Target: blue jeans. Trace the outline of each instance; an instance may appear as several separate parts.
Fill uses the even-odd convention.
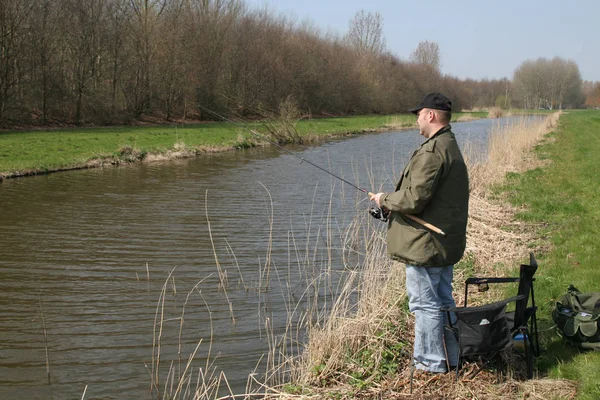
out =
[[[450,333],[444,334],[444,326],[447,321],[447,314],[439,310],[443,306],[455,307],[455,303],[452,294],[453,265],[442,267],[421,267],[406,265],[406,288],[409,301],[409,310],[415,314],[415,335],[413,355],[413,362],[416,368],[433,372],[446,372],[447,368],[446,361],[452,366],[457,365],[458,344],[454,335]],[[448,355],[448,360],[446,360],[446,353],[444,349],[444,339]]]

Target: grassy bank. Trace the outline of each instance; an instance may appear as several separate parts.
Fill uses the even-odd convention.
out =
[[[0,178],[63,170],[142,161],[158,158],[186,157],[205,152],[226,150],[253,146],[257,144],[256,138],[246,131],[231,123],[206,123],[196,125],[162,126],[112,127],[39,131],[0,132]],[[396,115],[392,116],[368,116],[310,119],[299,120],[296,125],[297,132],[304,137],[323,138],[335,135],[373,131],[406,128],[414,126],[415,120],[412,115]],[[265,124],[253,123],[247,127],[264,132]],[[485,117],[486,113],[467,113],[472,119]],[[465,113],[457,113],[454,118],[458,120],[465,117]]]
[[[600,291],[600,269],[598,241],[600,230],[600,111],[571,111],[561,116],[559,129],[536,149],[540,158],[550,160],[549,164],[522,174],[511,174],[503,190],[510,195],[511,202],[524,209],[517,215],[519,219],[538,227],[538,235],[547,251],[540,253],[540,267],[536,284],[536,298],[540,306],[539,314],[544,346],[547,350],[538,362],[538,369],[552,377],[560,377],[579,381],[579,399],[600,399],[600,353],[582,353],[565,345],[552,329],[551,310],[556,300],[565,293],[569,284],[573,284],[582,291]]]

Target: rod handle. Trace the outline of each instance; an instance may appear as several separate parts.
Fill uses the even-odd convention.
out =
[[[434,225],[431,224],[425,221],[420,218],[410,214],[407,214],[403,213],[403,215],[424,226],[434,232],[439,234],[440,235],[445,237],[446,233],[442,230]]]
[[[434,225],[431,224],[427,222],[420,218],[410,214],[402,213],[405,216],[420,224],[425,227],[438,234],[445,237],[446,233],[442,230]],[[368,193],[369,197],[373,196],[374,194],[375,193],[369,192]]]

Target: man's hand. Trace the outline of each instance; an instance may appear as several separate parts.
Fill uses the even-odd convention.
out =
[[[380,200],[381,196],[385,193],[376,193],[376,194],[369,192],[368,194],[371,200],[376,202],[377,206],[381,207]]]

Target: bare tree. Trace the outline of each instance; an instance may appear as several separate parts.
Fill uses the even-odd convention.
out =
[[[131,10],[128,6],[128,0],[108,0],[107,5],[107,23],[108,33],[107,37],[108,69],[107,75],[110,76],[110,113],[111,119],[115,118],[117,111],[118,88],[121,81],[124,66],[127,60],[127,54],[125,50],[128,26],[130,25],[132,15]]]
[[[419,65],[428,67],[430,69],[439,73],[441,68],[441,60],[439,46],[438,44],[434,42],[425,41],[419,43],[417,47],[410,56],[410,60],[415,63]]]
[[[190,61],[190,77],[194,85],[193,100],[208,108],[221,109],[224,101],[223,96],[225,81],[225,72],[228,68],[226,64],[229,53],[236,47],[234,43],[234,30],[244,9],[243,4],[238,0],[187,0],[187,14],[189,21],[187,37],[192,49]],[[252,37],[248,37],[249,41],[252,42]]]
[[[96,93],[98,91],[102,74],[102,64],[106,45],[102,27],[104,26],[106,0],[64,0],[64,6],[63,12],[72,17],[65,21],[69,26],[63,30],[65,34],[65,49],[69,57],[69,74],[75,94],[75,122],[78,124],[82,122],[83,114],[84,98],[87,94],[88,87],[92,84],[92,92]]]
[[[2,0],[0,3],[0,123],[6,118],[8,109],[12,106],[16,106],[18,90],[21,80],[21,68],[25,62],[24,54],[26,53],[25,44],[26,32],[32,28],[27,24],[33,5],[33,1],[11,0]]]
[[[128,4],[132,13],[132,18],[129,26],[128,49],[132,55],[129,67],[129,77],[125,93],[130,109],[137,118],[152,109],[153,90],[152,86],[155,66],[155,58],[157,47],[157,38],[160,34],[160,24],[163,12],[171,0],[129,0]]]
[[[351,47],[360,54],[368,54],[375,55],[383,53],[385,49],[385,39],[383,35],[383,18],[379,12],[372,13],[360,9],[349,24],[349,30],[347,34],[347,39]]]
[[[585,81],[583,84],[583,90],[585,97],[585,105],[590,108],[596,108],[596,109],[600,107],[600,82]]]
[[[52,0],[36,0],[32,13],[31,24],[37,27],[36,40],[31,43],[32,59],[34,60],[31,64],[31,77],[30,86],[27,90],[31,93],[32,99],[31,107],[35,110],[32,114],[38,114],[38,107],[41,120],[41,124],[46,125],[50,114],[49,107],[51,101],[53,73],[52,69],[54,65],[54,57],[59,40],[57,41],[59,28],[58,21],[58,7],[53,4]]]
[[[577,64],[572,61],[567,61],[557,56],[552,60],[541,58],[534,61],[530,60],[525,61],[515,70],[513,80],[516,93],[521,97],[524,108],[562,108],[566,105],[576,107],[583,103],[582,84],[581,78]]]
[[[584,101],[582,89],[582,81],[579,69],[576,63],[571,60],[564,60],[557,57],[553,60],[553,71],[560,71],[560,73],[553,82],[555,97],[555,103],[559,109],[563,108],[565,103],[568,103],[572,106],[577,106]]]

